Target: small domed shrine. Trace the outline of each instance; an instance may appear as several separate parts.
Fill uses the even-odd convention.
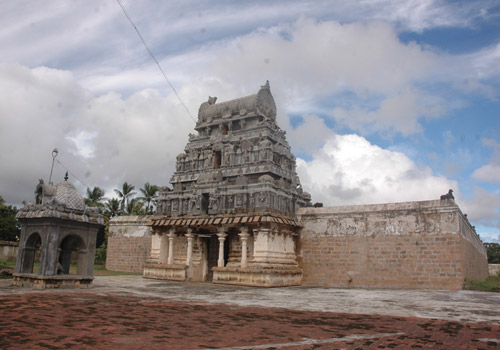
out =
[[[28,203],[18,212],[17,217],[21,224],[21,232],[16,266],[12,284],[18,286],[30,286],[36,288],[78,287],[85,287],[92,283],[95,253],[96,239],[98,231],[104,227],[104,220],[95,208],[87,208],[82,196],[69,180],[66,172],[65,180],[54,186],[46,183],[41,179],[35,190],[35,204]],[[70,271],[71,261],[76,262],[76,271]],[[39,260],[38,271],[35,271],[35,260]]]

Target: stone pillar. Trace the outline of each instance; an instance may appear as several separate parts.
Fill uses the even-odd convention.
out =
[[[241,233],[239,233],[240,238],[241,242],[241,247],[242,251],[241,256],[241,268],[246,268],[247,266],[247,245],[249,236],[248,229],[247,227],[242,227],[241,229]]]
[[[162,234],[161,237],[160,243],[159,258],[159,263],[162,264],[167,264],[168,258],[169,244],[169,240],[166,234]]]
[[[190,266],[192,262],[193,242],[193,238],[192,229],[188,228],[187,231],[186,235],[185,235],[187,239],[187,246],[186,265],[189,266]]]
[[[150,254],[150,260],[155,263],[159,261],[160,254],[161,248],[161,236],[157,233],[159,232],[153,232],[152,237],[151,249]]]
[[[172,265],[173,263],[173,253],[174,239],[176,236],[175,232],[172,228],[169,232],[168,237],[169,242],[168,251],[168,256],[167,263],[168,265]]]
[[[227,235],[225,232],[224,228],[220,228],[218,233],[217,234],[219,242],[219,248],[218,263],[218,267],[224,267],[224,242],[227,236]]]

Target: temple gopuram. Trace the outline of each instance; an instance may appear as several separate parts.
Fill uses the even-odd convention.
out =
[[[296,161],[285,138],[285,132],[276,124],[276,107],[268,81],[255,95],[216,104],[216,97],[211,97],[200,106],[196,128],[197,135],[190,134],[184,153],[177,155],[176,170],[170,181],[173,187],[161,187],[157,208],[157,214],[149,224],[152,229],[152,242],[150,256],[144,269],[144,277],[184,281],[185,280],[263,286],[301,285],[302,273],[297,261],[297,236],[301,225],[296,221],[296,209],[310,205],[310,195],[302,189],[296,170]]]

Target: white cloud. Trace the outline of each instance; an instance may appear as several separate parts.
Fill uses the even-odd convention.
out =
[[[401,27],[410,30],[419,32],[438,27],[469,27],[474,26],[475,21],[487,19],[491,17],[494,10],[495,6],[492,2],[484,1],[460,2],[459,6],[452,2],[432,0],[409,0],[405,1],[389,0],[376,0],[374,1],[364,1],[363,5],[368,6],[373,14],[373,18],[398,24]]]
[[[471,176],[472,176],[472,178],[480,181],[492,183],[500,183],[500,164],[494,164],[490,163],[483,166],[478,169],[475,170]]]
[[[370,143],[362,137],[357,135],[336,135],[326,141],[322,149],[313,155],[314,159],[310,163],[298,158],[298,172],[304,188],[312,194],[313,201],[321,202],[327,205],[339,205],[377,203],[437,199],[440,195],[447,192],[450,187],[458,191],[457,183],[440,176],[433,175],[431,169],[426,167],[419,167],[403,153],[386,150]]]
[[[489,163],[477,169],[472,173],[471,178],[475,179],[479,181],[490,183],[500,183],[500,143],[493,139],[485,138],[481,140],[483,145],[486,147],[493,149],[493,154]]]
[[[69,72],[45,68],[28,69],[19,65],[0,64],[0,92],[5,102],[0,105],[0,145],[3,151],[0,155],[1,164],[0,183],[7,185],[2,190],[2,195],[7,202],[19,203],[23,200],[31,200],[37,179],[43,177],[47,182],[51,161],[51,152],[56,146],[59,150],[58,160],[88,186],[100,186],[107,189],[118,186],[125,180],[141,187],[146,181],[163,185],[167,184],[173,169],[176,155],[180,153],[194,124],[173,94],[163,98],[156,90],[144,90],[124,99],[112,92],[98,97],[94,96],[77,84]],[[61,180],[65,170],[57,162],[53,178],[56,183]],[[190,97],[182,91],[178,92],[189,101]],[[73,179],[82,192],[85,188]]]
[[[249,89],[259,85],[266,80],[270,80],[274,91],[279,91],[281,95],[277,99],[286,110],[296,114],[325,113],[324,106],[329,104],[333,118],[341,125],[360,132],[378,132],[408,136],[422,131],[422,120],[441,117],[464,105],[464,96],[456,93],[482,93],[489,97],[493,96],[492,88],[478,81],[469,57],[449,55],[412,42],[405,44],[398,38],[395,28],[389,24],[379,22],[342,24],[332,21],[322,22],[307,18],[302,18],[292,24],[283,24],[267,29],[262,29],[232,41],[228,47],[211,52],[213,59],[204,76],[215,76],[223,80]]]
[[[338,107],[333,110],[332,115],[337,122],[354,130],[357,130],[365,134],[379,132],[399,133],[406,136],[423,131],[418,119],[423,117],[432,118],[439,117],[445,113],[444,101],[440,99],[432,99],[432,105],[426,105],[424,99],[420,97],[416,91],[407,91],[400,94],[390,96],[381,102],[377,110],[371,111],[355,106],[348,110]]]
[[[489,79],[500,76],[500,68],[498,63],[500,60],[500,41],[495,45],[493,45],[471,55],[472,64],[477,71],[478,77],[485,79]]]
[[[440,63],[438,58],[434,53],[425,50],[413,43],[405,45],[399,41],[394,30],[390,25],[382,23],[355,23],[342,25],[336,22],[319,22],[309,19],[302,18],[292,26],[276,27],[267,31],[257,32],[238,39],[231,48],[221,52],[213,68],[213,73],[222,77],[230,77],[234,81],[248,82],[253,86],[266,79],[277,82],[298,97],[313,94],[318,97],[349,90],[361,96],[368,94],[380,95],[394,93],[409,86],[412,82],[429,78],[432,70],[437,69]]]
[[[325,142],[329,138],[334,134],[332,130],[326,126],[324,120],[314,115],[305,115],[301,124],[294,128],[290,128],[287,137],[288,141],[292,144],[292,151],[295,153],[304,153],[311,154],[317,151]]]
[[[488,192],[482,188],[475,186],[472,198],[462,198],[461,203],[462,211],[467,214],[473,225],[481,225],[489,227],[495,227],[500,230],[500,194]]]

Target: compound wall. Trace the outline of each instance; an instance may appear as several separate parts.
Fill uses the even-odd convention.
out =
[[[303,269],[303,284],[336,287],[379,288],[461,289],[465,278],[480,280],[488,277],[488,270],[486,252],[473,228],[453,200],[431,201],[319,208],[300,208],[297,213],[299,221],[304,225],[301,234],[301,265]]]
[[[18,247],[19,243],[17,242],[5,241],[0,241],[0,260],[12,261],[16,261],[18,253]]]
[[[149,256],[151,248],[151,234],[150,227],[146,224],[151,220],[151,216],[119,216],[111,219],[109,223],[109,230],[107,248],[106,268],[110,270],[117,271],[133,272],[142,273],[146,261]]]

